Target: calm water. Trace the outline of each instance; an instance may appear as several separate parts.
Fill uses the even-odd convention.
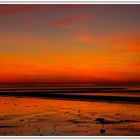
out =
[[[59,135],[63,136],[67,135],[71,136],[72,135],[79,135],[77,136],[86,135],[84,136],[91,135],[93,136],[98,135],[116,135],[114,136],[122,135],[120,136],[127,135],[135,135],[140,136],[140,104],[124,103],[115,103],[99,102],[77,101],[49,99],[37,98],[19,97],[1,96],[0,99],[0,136],[7,135],[30,135],[34,136],[41,135],[54,136]]]

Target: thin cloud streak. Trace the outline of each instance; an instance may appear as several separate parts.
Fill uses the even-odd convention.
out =
[[[19,13],[28,12],[35,10],[41,7],[39,6],[41,5],[25,5],[27,6],[21,5],[12,5],[14,6],[8,5],[2,5],[4,6],[0,6],[0,16],[11,15]]]
[[[57,20],[54,21],[44,25],[46,27],[50,27],[61,26],[65,24],[67,24],[78,21],[83,20],[85,20],[89,18],[91,16],[88,14],[81,14],[79,15],[73,16],[64,18]]]

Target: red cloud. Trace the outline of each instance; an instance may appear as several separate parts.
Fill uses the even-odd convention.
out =
[[[89,14],[80,14],[82,15],[73,16],[61,19],[54,21],[45,25],[46,27],[59,26],[60,24],[60,26],[65,24],[70,23],[81,20],[88,19],[89,18]]]
[[[1,5],[0,8],[0,13],[1,17],[3,15],[9,15],[18,13],[27,12],[37,9],[42,5]]]

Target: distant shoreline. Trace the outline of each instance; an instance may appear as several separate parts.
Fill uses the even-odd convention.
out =
[[[140,90],[139,89],[135,90],[130,89],[126,88],[106,88],[102,87],[98,88],[93,88],[87,87],[89,88],[83,87],[78,88],[80,87],[3,87],[5,88],[0,88],[0,93],[3,92],[31,92],[29,91],[33,92],[31,91],[38,92],[42,92],[57,93],[66,93],[64,92],[69,93],[73,92],[76,93],[84,93],[82,92],[86,93],[85,92],[89,93],[94,92],[140,92]]]
[[[29,97],[39,97],[48,98],[59,99],[76,100],[82,100],[95,101],[99,101],[116,102],[125,102],[123,103],[129,102],[136,103],[140,103],[140,97],[126,96],[120,96],[114,95],[116,96],[106,95],[108,94],[104,95],[98,94],[100,95],[94,95],[94,93],[106,93],[117,92],[121,93],[130,92],[128,93],[135,92],[140,92],[140,90],[130,90],[126,89],[120,90],[120,87],[118,90],[118,88],[114,90],[115,89],[108,89],[110,90],[104,89],[105,90],[97,88],[96,91],[94,87],[94,90],[90,88],[87,91],[84,87],[84,89],[79,89],[77,88],[76,90],[72,89],[71,91],[70,89],[68,90],[60,89],[59,91],[58,89],[52,90],[52,89],[47,91],[43,91],[35,90],[37,91],[32,91],[32,88],[30,91],[26,90],[20,91],[0,91],[0,96],[8,96]],[[82,92],[83,93],[93,93],[93,96],[87,95],[82,95]],[[73,93],[71,94],[66,94],[68,93]],[[75,94],[77,93],[81,93],[81,94]]]

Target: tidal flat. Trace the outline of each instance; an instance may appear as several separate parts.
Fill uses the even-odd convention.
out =
[[[101,136],[140,136],[140,104],[138,103],[109,102],[97,101],[89,102],[91,101],[60,99],[54,99],[34,97],[27,97],[5,96],[0,96],[0,135],[3,136]]]

